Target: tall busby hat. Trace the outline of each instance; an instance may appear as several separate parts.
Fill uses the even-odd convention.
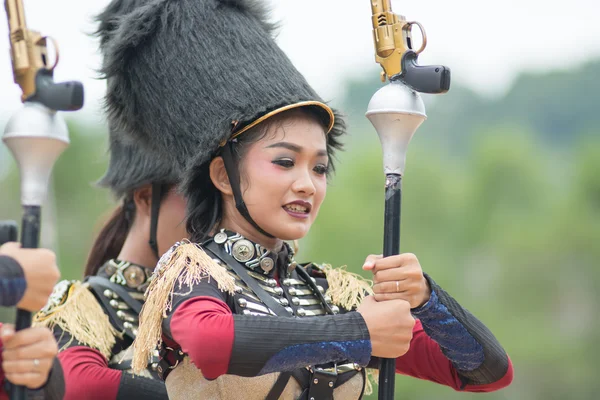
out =
[[[202,167],[221,150],[232,186],[237,209],[257,229],[267,235],[251,218],[242,197],[230,139],[240,135],[265,120],[286,110],[303,107],[322,121],[327,133],[327,148],[330,155],[340,146],[339,137],[344,131],[343,123],[315,92],[272,38],[274,27],[268,20],[268,12],[261,0],[152,0],[138,4],[112,24],[113,29],[103,46],[104,58],[103,71],[108,80],[105,103],[110,123],[134,146],[145,146],[160,155],[161,159],[176,162],[181,169],[189,168],[184,180],[184,193],[191,197],[194,193],[193,182],[205,173]],[[140,0],[116,0],[124,9]]]
[[[178,161],[182,166],[201,165],[213,157],[221,144],[233,136],[238,135],[267,118],[284,110],[297,107],[308,107],[321,117],[328,132],[328,143],[330,151],[340,146],[338,138],[343,132],[343,124],[314,91],[275,42],[272,36],[274,27],[268,20],[268,13],[262,1],[252,0],[149,0],[120,18],[104,47],[103,73],[109,78],[105,102],[110,122],[126,136],[130,143],[149,147],[171,161]]]
[[[152,184],[151,223],[149,235],[149,244],[155,255],[159,257],[157,234],[159,211],[162,197],[165,192],[164,187],[179,183],[182,175],[182,165],[172,158],[164,157],[153,148],[139,144],[127,139],[127,134],[113,121],[109,117],[109,163],[107,171],[97,184],[102,187],[109,188],[116,198],[123,198],[125,202],[133,201],[126,196],[134,190],[144,185]],[[99,24],[96,34],[100,40],[100,51],[104,57],[111,57],[107,49],[111,48],[111,41],[120,24],[125,20],[125,16],[145,3],[147,0],[113,0],[103,12],[95,18]],[[110,86],[111,78],[106,82]]]
[[[133,190],[147,184],[152,184],[161,186],[165,185],[176,184],[180,181],[181,173],[178,163],[170,162],[160,157],[151,150],[125,142],[120,139],[123,134],[115,129],[109,128],[110,141],[109,146],[109,161],[108,168],[102,178],[97,182],[98,186],[110,189],[116,198],[122,198]]]
[[[97,184],[102,187],[109,188],[117,198],[121,198],[134,189],[147,184],[154,184],[159,186],[178,183],[181,176],[181,169],[179,164],[171,159],[162,156],[155,150],[145,146],[141,146],[128,140],[126,134],[116,126],[114,122],[109,120],[109,163],[107,171]],[[119,25],[126,15],[145,3],[145,0],[113,0],[105,10],[96,17],[98,28],[95,33],[100,41],[100,51],[105,57],[107,47]]]

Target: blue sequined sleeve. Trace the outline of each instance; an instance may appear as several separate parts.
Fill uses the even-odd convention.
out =
[[[362,316],[357,311],[341,315],[335,315],[316,318],[254,317],[234,315],[235,325],[235,339],[228,373],[244,376],[255,376],[273,372],[290,371],[310,365],[347,361],[356,363],[363,366],[367,365],[371,357],[371,345],[369,333]]]
[[[506,353],[498,341],[485,325],[460,305],[427,275],[425,275],[431,287],[431,299],[424,305],[411,311],[413,316],[421,321],[425,333],[433,340],[438,343],[443,353],[451,362],[457,370],[462,379],[464,384],[479,385],[492,383],[500,379],[506,374],[509,364]]]
[[[26,282],[23,270],[16,260],[7,256],[0,256],[0,305],[3,306],[8,307],[16,305],[24,295],[26,287]]]
[[[430,300],[424,305],[412,311],[413,316],[420,320],[427,335],[440,345],[448,359],[455,365],[457,369],[468,371],[474,370],[482,364],[484,360],[483,347],[469,333],[465,327],[452,315],[446,306],[440,302],[436,292],[432,289]]]

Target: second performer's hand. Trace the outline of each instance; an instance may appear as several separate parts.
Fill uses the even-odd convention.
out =
[[[48,298],[52,292],[55,285],[60,277],[60,273],[56,263],[56,258],[55,253],[47,249],[40,248],[32,249],[23,249],[20,244],[15,242],[10,242],[0,246],[0,254],[10,256],[16,260],[22,268],[26,282],[26,287],[24,295],[17,305],[18,308],[34,312],[40,310],[47,302]]]
[[[416,256],[410,253],[399,254],[401,255],[390,256],[385,258],[380,255],[369,255],[366,259],[362,269],[372,271],[374,284],[373,288],[375,300],[380,301],[393,300],[400,299],[409,302],[411,308],[416,308],[426,303],[429,299],[431,294],[431,290],[428,283],[423,274],[421,266]]]
[[[53,361],[58,352],[58,347],[52,332],[48,329],[44,327],[35,327],[29,328],[15,332],[13,325],[3,325],[0,332],[0,337],[3,343],[2,356],[2,368],[7,379],[14,384],[26,386],[31,389],[36,389],[44,385],[48,379]]]

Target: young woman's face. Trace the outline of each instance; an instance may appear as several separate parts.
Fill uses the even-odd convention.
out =
[[[296,240],[305,236],[316,218],[326,194],[328,163],[325,133],[323,127],[315,120],[300,112],[288,114],[280,123],[274,123],[265,137],[251,145],[241,162],[241,188],[243,197],[252,219],[264,230],[277,238],[284,240]]]

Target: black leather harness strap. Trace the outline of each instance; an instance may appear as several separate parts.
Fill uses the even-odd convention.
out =
[[[204,244],[203,247],[208,250],[227,264],[267,307],[273,311],[278,316],[283,316],[290,317],[294,315],[278,302],[260,286],[256,280],[250,276],[246,270],[247,269],[225,251],[218,246],[213,240]]]
[[[265,400],[278,400],[283,392],[292,375],[292,373],[288,371],[280,373],[275,383],[265,398]]]

